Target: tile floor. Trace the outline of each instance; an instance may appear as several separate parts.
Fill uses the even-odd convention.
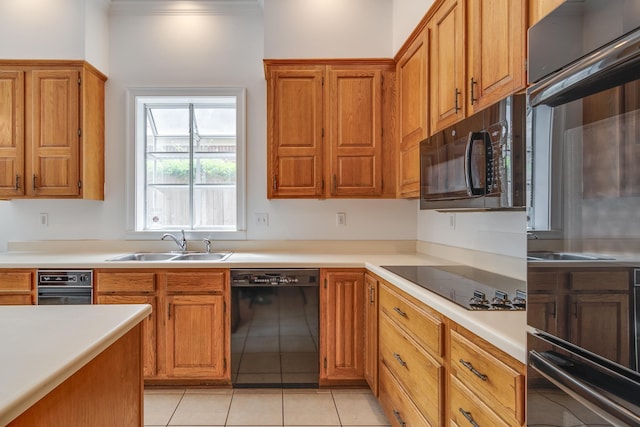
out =
[[[144,423],[146,427],[155,426],[239,426],[248,427],[285,426],[289,427],[314,426],[332,427],[345,426],[373,427],[390,425],[376,399],[368,389],[331,390],[321,389],[183,389],[150,389],[145,391],[144,404]]]

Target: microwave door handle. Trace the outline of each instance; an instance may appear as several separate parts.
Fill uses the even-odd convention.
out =
[[[467,143],[466,143],[464,159],[465,183],[468,195],[471,196],[473,195],[473,187],[471,169],[471,157],[472,153],[473,137],[474,133],[470,132],[468,136]]]
[[[619,420],[631,425],[640,425],[640,417],[617,403],[604,396],[577,377],[569,374],[564,371],[556,364],[539,352],[533,350],[529,352],[529,363],[533,369],[537,371],[554,384],[573,397],[583,402],[589,402],[593,409],[598,409],[614,416]]]

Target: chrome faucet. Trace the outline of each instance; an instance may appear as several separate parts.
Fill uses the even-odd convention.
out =
[[[211,248],[212,242],[210,239],[204,238],[203,241],[205,245],[205,249],[206,253],[210,253],[211,252]]]
[[[187,247],[187,243],[185,235],[184,230],[181,230],[182,235],[182,239],[180,240],[170,233],[166,233],[162,236],[161,240],[165,240],[168,237],[172,239],[179,247],[181,251],[186,251]]]

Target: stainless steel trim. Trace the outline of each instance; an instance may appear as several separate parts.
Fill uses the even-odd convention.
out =
[[[621,66],[628,66],[630,61],[640,58],[640,31],[634,31],[616,42],[589,55],[563,70],[533,86],[528,90],[530,107],[534,107],[541,104],[553,106],[561,104],[565,101],[558,101],[567,93],[578,90],[584,85],[590,85],[594,76],[612,71]]]
[[[597,391],[577,377],[572,376],[564,372],[559,366],[555,364],[535,350],[529,350],[529,365],[552,383],[560,388],[572,397],[578,400],[599,414],[603,413],[616,417],[617,421],[623,422],[631,426],[636,425],[640,425],[640,417]]]

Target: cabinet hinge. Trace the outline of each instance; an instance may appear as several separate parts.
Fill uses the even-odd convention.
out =
[[[325,188],[325,184],[324,177],[321,182],[321,188],[323,192]]]
[[[223,302],[223,313],[226,313],[226,302]]]
[[[225,357],[223,360],[223,368],[226,372],[227,366],[227,360]]]
[[[321,81],[322,86],[324,86],[324,76],[323,78],[322,76]]]
[[[325,277],[324,282],[324,287],[326,290],[327,286],[327,280]]]
[[[321,135],[323,139],[325,135],[325,130],[323,127],[321,130]]]
[[[325,356],[324,360],[323,365],[324,363],[324,369],[328,368],[327,367],[327,360]]]
[[[385,129],[381,128],[381,137],[384,137],[384,130]]]
[[[82,136],[80,127],[77,132],[78,136],[81,137]]]
[[[77,81],[78,83],[78,85],[81,85],[81,79],[79,76]]]
[[[81,189],[82,187],[82,182],[80,179],[78,182],[78,188]]]

